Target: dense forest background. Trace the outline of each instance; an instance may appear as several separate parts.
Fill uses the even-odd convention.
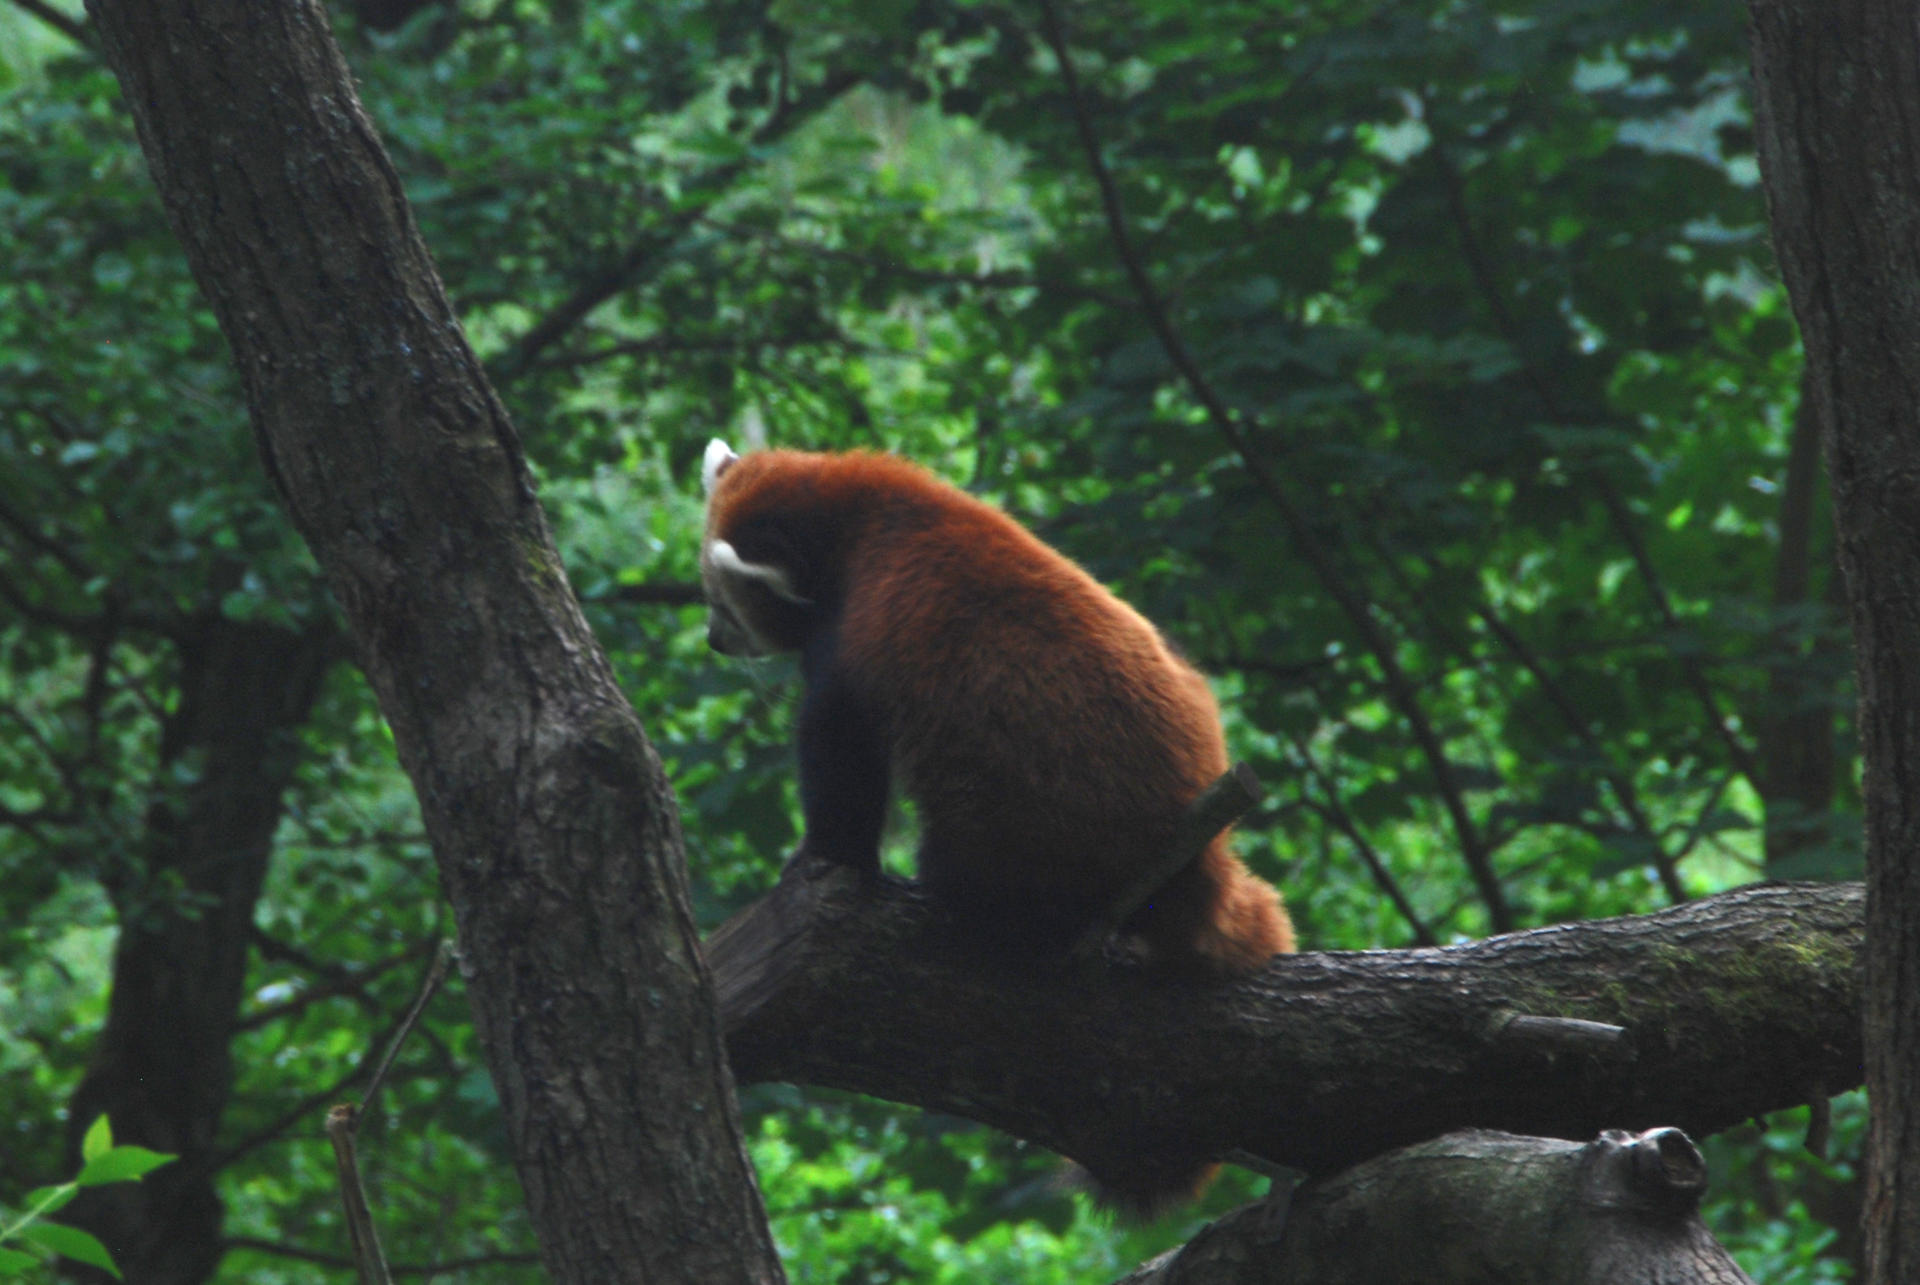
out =
[[[466,327],[519,428],[578,591],[679,791],[697,912],[711,926],[769,886],[794,835],[791,669],[712,657],[696,600],[697,460],[706,440],[900,450],[1004,505],[1134,601],[1216,678],[1235,750],[1269,785],[1238,846],[1286,894],[1308,950],[1398,946],[1654,908],[1763,877],[1853,877],[1861,866],[1852,705],[1815,434],[1798,408],[1799,348],[1765,234],[1738,9],[1645,3],[1499,5],[792,3],[360,3],[333,6],[336,31]],[[71,1171],[79,1136],[104,1104],[183,1159],[142,1184],[154,1206],[216,1236],[173,1279],[348,1279],[323,1110],[353,1092],[450,928],[409,786],[311,559],[272,499],[225,346],[164,223],[116,88],[77,9],[19,0],[0,8],[0,1110],[0,1207]],[[1203,1205],[1148,1229],[1114,1229],[1063,1186],[1054,1158],[975,1125],[818,1090],[760,1086],[742,1093],[749,1141],[790,1274],[811,1281],[1106,1281],[1266,1184],[1236,1170]],[[538,1278],[504,1135],[457,983],[435,999],[362,1139],[392,1260],[464,1281]],[[1856,1254],[1858,1101],[1840,1100],[1823,1160],[1785,1116],[1713,1140],[1709,1222],[1758,1280],[1843,1281]]]

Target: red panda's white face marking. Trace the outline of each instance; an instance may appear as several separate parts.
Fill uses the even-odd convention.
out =
[[[811,600],[796,590],[787,571],[774,564],[748,562],[742,559],[732,545],[724,540],[710,541],[707,549],[709,566],[721,579],[724,587],[730,590],[748,583],[760,585],[780,599],[798,606],[811,606]]]
[[[790,649],[757,624],[759,618],[774,606],[767,599],[803,607],[810,605],[810,600],[796,591],[786,570],[776,565],[746,562],[726,540],[711,540],[704,549],[703,572],[709,599],[709,643],[718,653],[758,657]]]

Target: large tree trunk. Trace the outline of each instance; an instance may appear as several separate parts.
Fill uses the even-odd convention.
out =
[[[1869,1281],[1888,1284],[1920,1279],[1920,885],[1920,593],[1920,22],[1908,0],[1750,0],[1756,131],[1777,250],[1807,351],[1807,392],[1823,422],[1861,695],[1868,877],[1865,1026],[1866,1078],[1873,1111],[1868,1140],[1867,1244]]]
[[[90,0],[105,54],[120,80],[172,224],[234,352],[265,465],[347,614],[358,652],[415,786],[459,930],[468,989],[547,1266],[559,1281],[768,1281],[781,1275],[743,1148],[707,977],[686,901],[676,811],[656,759],[569,592],[513,431],[454,318],[389,162],[361,108],[317,0]]]
[[[137,861],[108,875],[119,924],[108,1017],[69,1110],[69,1157],[77,1168],[81,1135],[102,1112],[110,1116],[117,1140],[177,1154],[180,1159],[137,1184],[117,1184],[86,1191],[67,1215],[105,1242],[129,1280],[145,1285],[192,1285],[209,1277],[220,1259],[222,1205],[212,1185],[216,1136],[231,1085],[230,1041],[248,959],[251,926],[285,793],[298,759],[298,729],[306,720],[337,642],[327,630],[303,632],[212,618],[200,621],[180,638],[180,703],[164,724],[158,775],[163,783],[189,770],[193,781],[178,792],[163,784],[149,814]]]

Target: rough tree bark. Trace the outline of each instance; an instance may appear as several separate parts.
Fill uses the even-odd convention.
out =
[[[769,1281],[781,1275],[743,1148],[706,974],[687,907],[676,811],[655,757],[569,593],[514,434],[448,304],[391,166],[358,102],[317,0],[92,0],[89,6],[171,221],[235,354],[265,467],[347,614],[355,644],[416,788],[459,930],[468,988],[547,1265],[559,1281]]]
[[[330,629],[298,633],[274,626],[237,623],[215,616],[181,628],[179,704],[163,727],[158,776],[163,780],[191,766],[195,778],[181,793],[164,789],[149,811],[138,861],[106,878],[119,923],[108,1013],[87,1070],[69,1105],[69,1163],[78,1168],[81,1135],[100,1113],[110,1117],[118,1140],[177,1154],[180,1159],[138,1183],[91,1189],[69,1208],[68,1218],[99,1236],[128,1278],[144,1285],[192,1285],[209,1277],[220,1259],[223,1206],[213,1185],[217,1132],[231,1087],[230,1031],[241,1001],[254,911],[298,754],[297,730],[308,718],[323,672],[339,651]]]
[[[1920,181],[1920,22],[1906,0],[1750,0],[1756,134],[1776,248],[1801,329],[1807,360],[1806,390],[1823,422],[1860,691],[1868,870],[1865,1027],[1866,1079],[1873,1110],[1869,1131],[1866,1230],[1869,1282],[1920,1280],[1920,884],[1920,527]]]
[[[1675,1129],[1656,1129],[1637,1135],[1612,1130],[1585,1144],[1467,1130],[1396,1151],[1301,1188],[1290,1201],[1252,1204],[1210,1226],[1188,1243],[1127,1276],[1119,1285],[1616,1285],[1620,1282],[1658,1282],[1662,1285],[1739,1285],[1750,1280],[1712,1238],[1696,1212],[1708,1181],[1704,1160],[1689,1138]]]
[[[709,941],[735,1072],[742,1082],[772,1079],[837,1086],[979,1119],[1099,1167],[1170,1149],[1251,1155],[1318,1174],[1457,1128],[1476,1126],[1586,1140],[1604,1128],[1675,1125],[1699,1136],[1860,1082],[1858,951],[1862,892],[1858,885],[1760,885],[1642,917],[1562,925],[1442,949],[1298,954],[1233,984],[1196,990],[1112,961],[1069,969],[1058,958],[1029,960],[953,927],[917,890],[797,864],[775,892],[724,925]]]

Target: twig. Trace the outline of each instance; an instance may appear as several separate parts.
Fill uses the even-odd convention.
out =
[[[1689,900],[1678,873],[1677,864],[1642,809],[1630,776],[1615,765],[1577,708],[1531,647],[1486,603],[1474,607],[1477,617],[1539,684],[1543,695],[1559,714],[1575,737],[1604,764],[1601,774],[1613,790],[1634,831],[1646,841],[1661,884],[1673,905]]]
[[[700,217],[701,224],[737,237],[753,237],[796,252],[810,258],[849,263],[896,279],[933,285],[954,285],[985,289],[1032,290],[1103,303],[1114,308],[1131,307],[1132,299],[1067,280],[1045,279],[1017,271],[1002,270],[978,272],[920,267],[893,259],[875,257],[852,250],[809,241],[777,231],[708,216]]]
[[[15,6],[38,18],[43,22],[59,31],[84,48],[91,50],[96,48],[91,28],[83,22],[78,22],[41,0],[12,0]]]
[[[252,1030],[299,1012],[321,1000],[344,996],[353,998],[364,1008],[377,1011],[378,1005],[365,988],[374,980],[402,964],[420,957],[434,946],[430,941],[421,941],[390,957],[358,969],[316,969],[325,980],[284,1001],[265,1007],[236,1020],[235,1031]],[[299,952],[289,949],[289,957],[297,957]],[[265,935],[256,932],[256,942]]]
[[[1325,800],[1320,809],[1352,844],[1375,883],[1388,898],[1412,930],[1416,944],[1424,946],[1437,946],[1439,941],[1435,933],[1419,915],[1380,855],[1362,831],[1339,797],[1335,782],[1319,763],[1301,738],[1287,733],[1294,752],[1320,788]]]
[[[1175,836],[1161,860],[1124,889],[1101,916],[1085,928],[1069,952],[1076,959],[1097,957],[1107,940],[1174,876],[1194,862],[1217,836],[1260,802],[1261,788],[1257,775],[1245,763],[1235,765],[1192,800],[1181,817]]]
[[[359,1174],[355,1146],[357,1111],[351,1104],[339,1104],[329,1110],[326,1128],[334,1152],[355,1266],[362,1285],[391,1285],[391,1278],[376,1233]]]
[[[1549,419],[1561,423],[1572,423],[1542,371],[1521,342],[1522,332],[1506,304],[1492,262],[1480,242],[1467,205],[1464,180],[1437,134],[1430,152],[1441,177],[1469,273],[1488,310],[1495,327],[1512,352],[1527,383]],[[1625,548],[1663,626],[1677,631],[1682,625],[1649,551],[1621,494],[1601,469],[1588,470],[1610,525]],[[1677,656],[1684,675],[1736,767],[1757,789],[1765,782],[1752,751],[1738,740],[1707,677],[1693,656]],[[1431,128],[1433,114],[1428,110],[1425,114]]]
[[[1674,905],[1689,899],[1679,878],[1676,863],[1667,852],[1640,805],[1631,779],[1616,765],[1574,703],[1530,646],[1500,617],[1491,604],[1476,594],[1470,610],[1535,680],[1548,701],[1572,733],[1602,766],[1602,777],[1611,785],[1633,830],[1647,842],[1660,882]],[[1411,601],[1420,602],[1422,596],[1401,571],[1400,560],[1374,535],[1368,541],[1396,584]],[[1421,553],[1417,558],[1434,578],[1446,570],[1433,556]],[[1456,651],[1467,652],[1467,648],[1447,637],[1436,622],[1429,627]],[[1386,516],[1370,510],[1369,532],[1379,529]]]
[[[698,583],[662,580],[615,586],[585,600],[590,602],[669,606],[676,607],[695,605],[704,602],[704,591]]]
[[[454,941],[448,939],[442,941],[413,1002],[391,1039],[383,1056],[375,1068],[359,1107],[354,1110],[354,1125],[357,1129],[358,1117],[370,1108],[402,1046],[416,1025],[426,1005],[445,980],[454,954]]]
[[[475,1267],[497,1265],[531,1265],[540,1262],[537,1253],[522,1251],[500,1251],[428,1263],[396,1263],[388,1266],[392,1277],[445,1275]],[[245,1250],[330,1267],[345,1269],[355,1266],[351,1260],[336,1255],[256,1237],[235,1236],[224,1238],[221,1246],[228,1251]]]
[[[360,1104],[337,1104],[328,1112],[326,1130],[335,1154],[343,1204],[349,1228],[353,1257],[362,1285],[391,1285],[392,1278],[378,1240],[358,1169],[355,1139],[360,1119],[373,1102],[402,1045],[413,1030],[425,1006],[444,981],[453,956],[454,944],[451,939],[442,941],[412,1003],[375,1068]]]
[[[97,574],[68,544],[46,534],[40,529],[39,524],[12,507],[4,498],[0,498],[0,523],[14,530],[26,544],[57,561],[74,579],[83,582],[94,580]]]
[[[1171,321],[1164,302],[1135,249],[1115,182],[1106,164],[1083,99],[1053,0],[1042,0],[1039,7],[1047,41],[1058,61],[1071,115],[1099,192],[1111,239],[1151,331],[1210,420],[1277,511],[1295,547],[1351,623],[1380,667],[1394,705],[1406,720],[1427,762],[1494,932],[1511,931],[1516,922],[1484,838],[1465,805],[1464,794],[1442,744],[1383,631],[1362,595],[1342,576],[1300,509],[1253,450],[1239,417],[1214,389]]]
[[[672,212],[659,228],[647,232],[609,264],[587,274],[570,295],[554,307],[505,350],[486,363],[489,376],[498,384],[509,383],[526,373],[543,353],[562,338],[605,302],[645,279],[651,266],[662,262],[677,242],[752,164],[753,156],[723,163],[701,176],[700,183],[717,194],[700,207]],[[861,74],[842,72],[828,77],[799,101],[780,101],[771,115],[749,136],[750,151],[762,148],[794,129],[805,113],[829,102],[861,79]]]

